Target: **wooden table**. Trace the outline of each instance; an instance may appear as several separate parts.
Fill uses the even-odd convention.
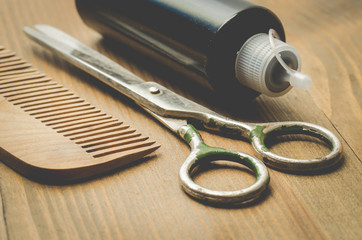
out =
[[[128,53],[125,48],[115,52],[110,50],[99,35],[85,26],[77,14],[73,0],[52,1],[46,0],[0,0],[0,44],[15,51],[39,69],[82,97],[112,115],[123,120],[157,141],[162,147],[154,153],[138,162],[103,176],[83,182],[60,186],[40,184],[23,177],[0,162],[0,239],[323,239],[362,239],[361,183],[362,129],[362,1],[356,0],[312,1],[254,0],[276,13],[284,24],[288,42],[299,50],[303,61],[303,71],[311,76],[315,82],[309,91],[293,90],[285,96],[277,98],[259,97],[254,102],[236,104],[230,107],[210,101],[212,94],[205,90],[203,97],[196,96],[193,86],[180,84],[184,78],[149,62],[144,62]],[[296,120],[316,123],[332,130],[341,140],[344,150],[343,163],[337,168],[324,173],[312,175],[293,175],[270,169],[271,180],[270,189],[264,198],[253,204],[244,207],[226,209],[203,205],[191,199],[180,189],[177,176],[179,168],[189,152],[189,147],[125,97],[36,45],[23,34],[22,26],[31,26],[38,23],[45,23],[61,29],[118,62],[148,81],[156,81],[191,99],[219,112],[240,120],[253,121],[269,121]],[[242,169],[231,168],[213,169],[205,169],[195,180],[199,183],[214,189],[234,189],[251,183],[253,177],[243,173]],[[273,150],[296,157],[307,157],[324,151],[323,146],[296,141],[290,144],[284,143],[273,146]],[[202,132],[207,143],[254,154],[248,143]]]

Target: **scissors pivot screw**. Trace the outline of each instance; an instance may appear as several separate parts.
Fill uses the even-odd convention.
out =
[[[150,93],[153,94],[160,94],[161,92],[161,90],[156,87],[153,86],[149,88]]]

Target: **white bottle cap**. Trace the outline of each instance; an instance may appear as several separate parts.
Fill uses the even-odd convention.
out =
[[[301,59],[299,54],[295,48],[281,41],[272,37],[277,35],[274,30],[270,30],[269,34],[261,33],[253,36],[247,40],[238,52],[235,64],[235,69],[236,77],[240,83],[256,91],[272,97],[280,96],[288,92],[292,87],[292,86],[303,89],[308,89],[311,84],[311,80],[308,76],[301,73],[299,71],[301,67]]]

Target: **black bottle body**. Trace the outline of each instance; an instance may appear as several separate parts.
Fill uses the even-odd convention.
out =
[[[76,0],[78,12],[86,24],[103,35],[118,39],[123,43],[154,58],[172,68],[205,85],[210,85],[215,89],[235,95],[257,95],[257,93],[241,85],[235,78],[235,61],[237,53],[246,40],[258,33],[267,33],[270,28],[276,29],[282,40],[285,40],[284,30],[278,18],[268,10],[245,0],[115,0]]]

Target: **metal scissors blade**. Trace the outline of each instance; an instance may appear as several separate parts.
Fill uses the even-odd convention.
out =
[[[168,127],[188,142],[191,147],[191,153],[188,159],[180,170],[180,178],[185,191],[194,197],[201,198],[214,202],[221,201],[231,202],[235,201],[247,201],[258,195],[261,189],[265,189],[268,181],[268,175],[260,161],[244,153],[215,149],[203,148],[204,144],[201,137],[193,127],[180,119],[198,119],[206,128],[230,134],[239,135],[249,139],[257,153],[262,156],[264,163],[279,170],[296,171],[313,171],[327,168],[335,164],[341,159],[342,147],[337,137],[328,130],[315,124],[300,122],[249,123],[232,120],[220,115],[196,103],[185,98],[154,82],[146,82],[141,79],[111,60],[57,29],[46,25],[35,25],[37,31],[30,28],[23,28],[29,37],[58,54],[70,62],[106,83],[132,99]],[[246,196],[243,191],[236,193],[225,192],[224,196],[219,192],[213,192],[194,184],[190,176],[194,167],[201,162],[201,151],[206,149],[213,153],[207,159],[214,161],[214,156],[229,158],[233,161],[239,162],[248,166],[257,173],[257,180]],[[268,149],[264,143],[265,139],[271,135],[276,134],[282,135],[295,133],[310,135],[322,140],[330,146],[331,150],[326,156],[312,159],[294,159],[277,155]],[[252,198],[251,193],[255,192]]]
[[[39,24],[34,26],[36,30],[28,27],[23,28],[28,37],[57,54],[76,66],[84,70],[105,83],[132,99],[138,104],[147,108],[161,116],[182,117],[188,117],[192,118],[200,112],[213,114],[217,114],[212,111],[175,93],[164,87],[154,82],[146,82],[118,64],[98,52],[91,49],[77,40],[63,32],[55,28],[48,25]]]

